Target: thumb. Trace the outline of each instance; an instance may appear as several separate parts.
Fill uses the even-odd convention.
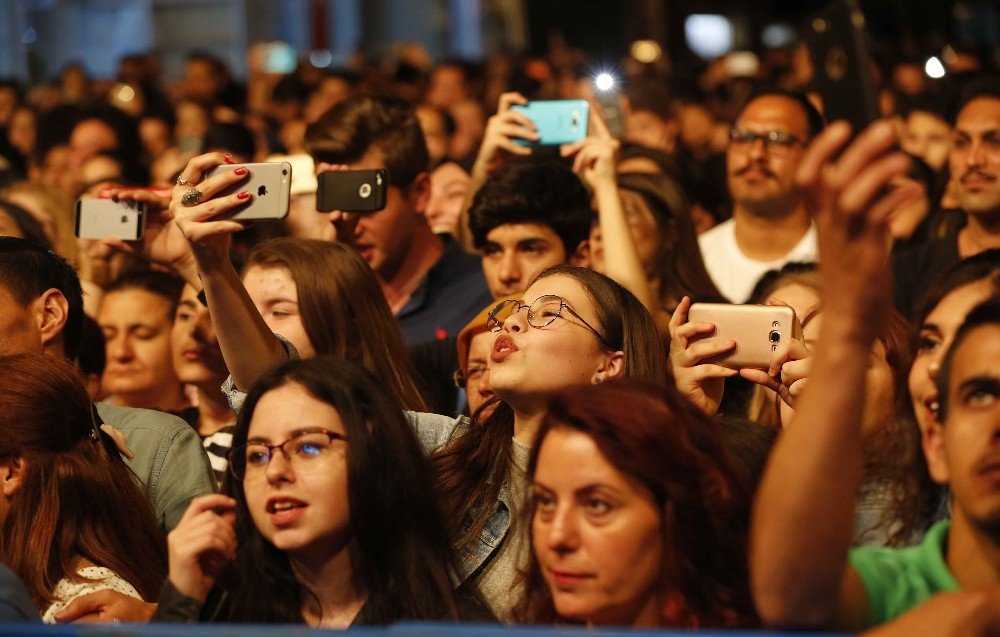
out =
[[[83,596],[75,599],[61,611],[54,616],[56,623],[68,623],[90,614],[98,614],[102,611],[103,607],[102,603],[87,596]]]

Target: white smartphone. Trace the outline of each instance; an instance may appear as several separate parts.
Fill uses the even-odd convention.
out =
[[[85,198],[77,201],[75,233],[78,238],[89,239],[115,238],[132,241],[142,239],[146,220],[146,203],[130,201],[116,201],[109,199]]]
[[[219,166],[205,175],[204,180],[222,172],[235,170],[241,167],[248,169],[249,178],[221,191],[214,197],[222,197],[244,191],[250,192],[252,196],[249,203],[237,209],[236,213],[225,218],[246,220],[257,219],[282,219],[288,215],[292,177],[292,166],[288,161],[259,163],[224,165]]]

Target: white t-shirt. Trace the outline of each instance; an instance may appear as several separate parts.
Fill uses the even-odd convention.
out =
[[[699,236],[699,245],[707,271],[718,289],[725,297],[735,303],[745,303],[761,276],[770,270],[779,269],[788,262],[818,262],[818,249],[815,225],[811,224],[808,230],[796,246],[781,259],[768,262],[757,261],[749,258],[741,251],[736,240],[734,219],[729,219]]]
[[[93,566],[81,568],[77,571],[78,575],[94,581],[84,582],[74,582],[68,579],[64,578],[59,581],[52,593],[56,600],[43,612],[42,621],[48,624],[54,624],[56,615],[78,597],[100,590],[110,589],[131,597],[141,600],[141,597],[134,587],[114,572],[104,567]]]

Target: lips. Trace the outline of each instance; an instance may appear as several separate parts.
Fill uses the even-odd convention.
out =
[[[938,417],[940,406],[938,395],[936,393],[926,396],[921,404],[924,410],[924,414],[928,423],[928,424],[939,423]]]
[[[266,502],[265,509],[272,524],[277,527],[287,526],[295,522],[301,517],[308,505],[300,500],[284,496],[279,497],[272,497]]]
[[[196,348],[189,348],[182,351],[182,357],[186,360],[192,362],[197,362],[201,361],[204,357],[200,349]]]
[[[518,351],[517,347],[509,336],[505,334],[501,334],[495,340],[491,354],[491,361],[495,363],[501,363],[512,354]]]
[[[552,581],[556,588],[563,590],[571,590],[579,586],[588,580],[593,578],[593,575],[571,571],[557,570],[553,569],[549,571]]]

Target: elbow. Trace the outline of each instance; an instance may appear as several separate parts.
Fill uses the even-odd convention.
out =
[[[769,628],[785,630],[822,630],[830,625],[833,610],[826,604],[818,603],[813,600],[803,598],[801,594],[775,591],[755,594],[755,601],[759,617],[762,623]]]

